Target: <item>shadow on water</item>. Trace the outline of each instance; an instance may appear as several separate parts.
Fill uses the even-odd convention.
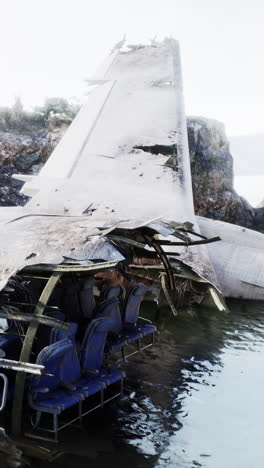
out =
[[[166,467],[193,468],[197,467],[212,468],[260,468],[263,464],[263,445],[264,407],[263,403],[264,377],[263,367],[264,351],[264,303],[242,301],[229,301],[231,313],[225,314],[206,309],[193,309],[181,312],[177,318],[172,318],[168,309],[161,312],[158,322],[159,334],[154,352],[148,351],[126,363],[127,376],[124,396],[113,404],[87,418],[84,432],[73,429],[64,433],[64,449],[68,452],[52,464],[41,462],[35,464],[40,468],[83,467]]]

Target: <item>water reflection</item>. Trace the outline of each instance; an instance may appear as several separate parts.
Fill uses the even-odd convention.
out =
[[[262,371],[264,354],[264,303],[232,301],[229,305],[231,313],[227,315],[204,309],[183,311],[175,320],[166,310],[159,317],[159,338],[154,354],[150,351],[128,362],[126,366],[127,378],[125,396],[102,412],[97,413],[86,420],[86,431],[77,433],[73,430],[65,435],[65,446],[68,453],[51,466],[58,467],[113,467],[165,467],[193,468],[197,467],[212,468],[260,468],[263,463],[262,439],[264,420],[263,391],[264,387],[264,375]],[[43,468],[47,465],[38,463]]]

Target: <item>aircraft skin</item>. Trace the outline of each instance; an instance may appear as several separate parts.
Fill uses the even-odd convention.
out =
[[[216,232],[220,236],[222,240],[213,244],[208,244],[208,249],[209,255],[217,275],[221,291],[225,297],[259,300],[264,300],[264,236],[262,233],[232,224],[200,217],[197,218],[201,233],[205,236],[214,237]]]
[[[62,234],[65,229],[74,230],[70,225],[75,223],[76,229],[81,229],[82,220],[95,234],[97,227],[103,223],[112,225],[129,222],[136,226],[153,222],[159,225],[157,232],[162,233],[162,223],[169,220],[180,224],[187,221],[194,225],[194,230],[208,237],[221,236],[223,241],[202,246],[174,249],[180,252],[179,260],[192,267],[197,274],[210,282],[227,297],[242,297],[246,299],[264,299],[264,235],[247,229],[195,216],[194,211],[186,121],[184,111],[179,45],[174,39],[167,39],[160,43],[130,48],[115,48],[95,76],[89,82],[92,88],[87,100],[38,176],[15,176],[25,182],[22,192],[32,197],[25,207],[19,209],[19,220],[5,225],[6,233],[2,240],[7,236],[13,239],[17,249],[19,261],[13,258],[5,275],[0,267],[3,282],[12,273],[30,263],[37,263],[40,257],[32,258],[30,253],[41,249],[42,261],[49,262],[61,260],[64,248],[67,253],[72,247],[69,236]],[[57,235],[65,238],[57,241],[58,255],[47,251],[47,246],[54,245]],[[36,223],[40,223],[44,232],[36,229]],[[0,251],[0,264],[5,253]],[[23,246],[23,239],[27,239],[28,245]],[[78,259],[87,252],[80,252]],[[81,240],[76,236],[77,245]],[[50,216],[59,217],[51,220]]]

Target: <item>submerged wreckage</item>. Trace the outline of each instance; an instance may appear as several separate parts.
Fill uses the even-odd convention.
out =
[[[23,208],[1,208],[0,276],[1,326],[0,347],[3,388],[1,410],[11,410],[11,420],[7,422],[7,430],[16,437],[25,432],[32,437],[43,437],[43,431],[51,432],[57,441],[59,430],[122,393],[124,371],[110,366],[108,358],[115,353],[122,359],[154,344],[155,325],[139,316],[139,307],[146,293],[160,304],[166,300],[174,314],[183,303],[202,303],[210,298],[221,311],[226,309],[224,296],[264,299],[263,235],[246,229],[196,217],[194,213],[187,134],[182,93],[181,67],[178,42],[170,39],[147,46],[116,47],[98,72],[89,82],[90,93],[86,102],[38,176],[15,176],[25,182],[22,191],[32,198]],[[61,412],[70,418],[60,426],[59,419]]]

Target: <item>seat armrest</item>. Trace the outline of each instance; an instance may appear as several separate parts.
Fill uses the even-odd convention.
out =
[[[36,394],[34,393],[47,393],[51,390],[47,387],[38,387],[40,388],[36,387],[38,388],[34,388],[32,392],[32,393]]]
[[[138,320],[141,320],[150,324],[152,324],[152,321],[147,319],[143,317],[140,317],[139,315]]]
[[[75,391],[77,387],[74,385],[70,383],[66,382],[60,382],[60,387],[61,387],[66,390],[73,391]]]
[[[86,377],[90,375],[97,375],[99,374],[99,370],[95,369],[92,369],[88,368],[90,369],[85,369],[85,371],[83,373],[84,376]]]

